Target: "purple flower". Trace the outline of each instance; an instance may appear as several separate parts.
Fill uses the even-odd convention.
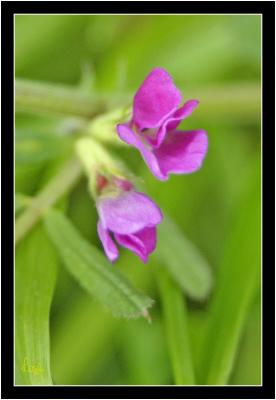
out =
[[[157,206],[149,197],[142,193],[136,191],[130,182],[117,178],[112,181],[113,189],[104,190],[97,201],[97,208],[99,216],[99,220],[97,226],[98,234],[104,248],[106,255],[112,262],[116,260],[119,254],[118,248],[116,243],[130,250],[139,256],[141,260],[146,264],[149,254],[155,250],[156,244],[156,225],[160,223],[163,217],[161,211]]]
[[[208,144],[207,133],[203,130],[183,131],[175,130],[183,119],[190,115],[194,109],[198,104],[198,100],[190,100],[179,107],[182,100],[181,94],[174,84],[169,74],[163,68],[154,68],[144,81],[138,90],[134,97],[132,120],[126,123],[117,125],[118,136],[125,142],[138,149],[154,176],[161,180],[168,180],[168,173],[181,174],[190,173],[196,171],[201,165],[207,151]]]

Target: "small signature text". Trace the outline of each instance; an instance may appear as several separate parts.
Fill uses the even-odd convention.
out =
[[[44,367],[43,369],[39,364],[30,362],[29,361],[27,358],[24,358],[23,365],[22,363],[21,370],[25,373],[29,373],[33,375],[42,375],[44,371]]]

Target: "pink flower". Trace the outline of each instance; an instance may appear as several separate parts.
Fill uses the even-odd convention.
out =
[[[196,100],[190,100],[179,107],[182,100],[181,94],[174,84],[169,74],[163,68],[154,68],[146,78],[134,96],[132,120],[126,123],[117,125],[118,134],[121,139],[128,144],[137,148],[154,176],[161,180],[168,180],[168,173],[181,174],[190,173],[199,169],[206,154],[208,145],[207,134],[204,130],[182,131],[175,130],[183,119],[190,115],[199,102]]]
[[[110,261],[115,261],[118,257],[119,253],[117,244],[127,248],[139,256],[142,261],[146,263],[149,255],[155,250],[156,244],[156,225],[160,223],[163,217],[161,212],[157,205],[146,195],[136,191],[131,183],[121,179],[115,178],[112,183],[113,187],[108,189],[101,187],[104,189],[97,201],[97,207],[99,218],[97,228],[99,237],[102,243],[105,252]]]

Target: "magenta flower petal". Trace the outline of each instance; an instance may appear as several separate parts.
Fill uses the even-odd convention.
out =
[[[203,130],[191,131],[175,131],[167,133],[166,137],[161,146],[155,149],[148,149],[129,127],[126,125],[119,125],[117,127],[120,138],[127,143],[137,148],[140,152],[144,160],[150,169],[154,176],[160,180],[168,180],[168,173],[183,174],[190,173],[196,171],[201,165],[207,151],[208,143],[207,133]]]
[[[169,173],[180,174],[184,174],[193,172],[199,169],[206,154],[207,153],[208,143],[207,133],[203,130],[198,130],[194,131],[177,131],[169,132],[161,146],[153,151],[153,153],[158,162],[161,173],[162,174],[167,177]]]
[[[115,233],[124,234],[131,234],[139,231],[146,227],[150,227],[160,223],[162,219],[162,214],[159,208],[149,197],[142,193],[134,191],[123,192],[120,196],[113,198],[106,198],[100,199],[97,206],[99,214],[103,227]]]
[[[165,180],[167,179],[162,172],[159,165],[158,161],[153,153],[138,137],[129,127],[127,124],[120,124],[122,125],[117,125],[117,129],[119,137],[125,142],[130,145],[136,147],[140,152],[144,160],[155,177],[160,180]]]
[[[193,172],[199,168],[205,156],[207,149],[207,134],[203,131],[177,132],[176,129],[182,120],[190,115],[198,104],[198,100],[190,100],[184,103],[182,107],[178,108],[181,101],[181,94],[175,86],[171,77],[163,68],[155,68],[146,78],[134,97],[133,114],[131,121],[117,125],[117,131],[120,138],[128,144],[137,148],[141,154],[145,162],[154,176],[160,180],[167,180],[170,173],[181,174]]]
[[[118,257],[119,253],[118,249],[116,245],[112,239],[108,231],[104,229],[102,223],[99,221],[97,225],[97,230],[98,234],[103,246],[106,255],[111,262],[114,262]]]
[[[162,68],[154,68],[146,78],[138,90],[134,98],[133,111],[133,122],[140,131],[141,129],[159,127],[164,120],[175,111],[181,102],[182,98],[180,91],[176,88],[170,75]]]
[[[155,137],[151,138],[149,136],[148,141],[151,145],[153,146],[151,147],[159,147],[163,141],[168,131],[169,132],[175,130],[180,123],[192,113],[195,108],[199,103],[199,101],[195,100],[188,100],[182,107],[175,111],[173,115],[172,116],[167,118],[160,128],[158,130]]]
[[[157,236],[156,231],[156,227],[149,227],[151,228],[146,228],[141,231],[137,232],[136,235],[144,244],[145,249],[147,254],[149,254],[153,252],[155,250],[156,246]]]
[[[156,246],[156,226],[162,221],[163,216],[159,208],[149,197],[142,193],[136,191],[132,183],[125,179],[113,175],[106,178],[99,175],[99,179],[100,183],[104,182],[104,185],[98,193],[96,204],[99,216],[99,221],[97,227],[98,233],[106,254],[109,259],[113,262],[118,257],[119,253],[115,241],[119,244],[129,249],[139,256],[143,262],[147,262],[149,254],[153,252]],[[126,127],[122,126],[133,135],[135,134]]]
[[[126,235],[115,234],[115,238],[118,243],[124,247],[132,251],[139,256],[142,261],[146,263],[148,259],[149,254],[155,250],[156,244],[156,227],[149,227],[151,228],[146,228],[134,234]]]

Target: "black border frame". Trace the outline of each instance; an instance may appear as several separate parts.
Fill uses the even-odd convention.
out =
[[[2,398],[69,398],[197,398],[226,398],[249,399],[275,398],[275,270],[271,261],[275,259],[274,251],[275,235],[273,229],[272,216],[275,222],[275,189],[275,171],[273,167],[275,160],[275,124],[274,120],[275,101],[275,1],[248,2],[244,1],[214,1],[150,2],[140,1],[128,2],[76,1],[72,2],[50,1],[33,2],[29,1],[1,1],[2,42],[2,111],[2,196],[3,206],[2,218],[4,230],[2,245],[2,319],[3,323],[2,338]],[[57,13],[128,14],[132,13],[143,14],[198,13],[207,14],[262,14],[263,24],[263,69],[262,73],[263,89],[263,111],[262,115],[263,129],[263,168],[262,172],[263,184],[263,297],[263,386],[163,386],[154,386],[13,386],[13,362],[14,358],[13,339],[13,258],[14,251],[13,240],[13,135],[8,133],[13,131],[14,110],[13,97],[14,92],[13,59],[13,32],[14,14],[34,14],[36,13]]]

